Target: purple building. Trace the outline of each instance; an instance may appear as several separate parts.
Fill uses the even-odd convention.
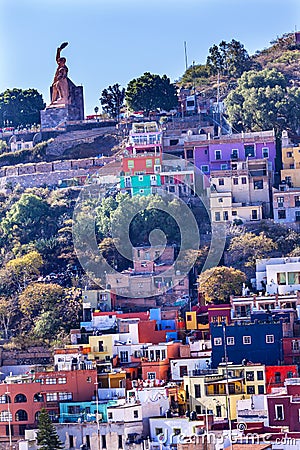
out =
[[[267,131],[235,134],[231,135],[225,135],[218,138],[211,139],[209,135],[189,135],[184,143],[185,158],[190,161],[206,175],[215,170],[231,170],[235,161],[242,161],[260,159],[268,159],[271,163],[272,170],[274,171],[275,167],[276,147],[274,130]]]

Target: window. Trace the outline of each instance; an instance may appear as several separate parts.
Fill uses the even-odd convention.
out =
[[[231,159],[237,159],[239,154],[239,153],[238,149],[232,149],[231,154]]]
[[[262,385],[258,385],[258,394],[264,394],[265,392],[264,386]]]
[[[225,179],[221,178],[217,180],[219,181],[218,182],[219,186],[224,186],[224,180]]]
[[[227,337],[227,345],[234,345],[235,344],[235,340],[234,337]]]
[[[254,189],[257,190],[263,189],[263,180],[255,180],[254,183]]]
[[[15,397],[15,398],[14,402],[17,403],[27,402],[27,399],[25,395],[23,394],[17,394]]]
[[[286,156],[287,158],[291,158],[293,156],[292,153],[293,152],[286,152]]]
[[[128,167],[129,169],[133,169],[134,167],[134,160],[128,160]]]
[[[246,374],[246,381],[254,381],[254,371],[247,371]]]
[[[54,378],[46,378],[46,384],[56,384],[57,380]]]
[[[166,359],[166,351],[165,350],[161,350],[161,358],[162,360]]]
[[[254,386],[250,385],[252,386],[247,386],[247,394],[255,394],[255,386]]]
[[[111,420],[112,420],[113,416],[112,412],[108,412],[108,419]]]
[[[191,314],[187,314],[186,316],[186,320],[188,321],[192,321],[192,315]]]
[[[18,410],[15,415],[15,420],[18,421],[26,421],[28,420],[28,416],[26,411],[24,410]]]
[[[174,146],[178,144],[179,143],[179,139],[170,139],[170,146]]]
[[[300,205],[300,196],[296,196],[294,197],[295,203],[295,207],[299,207]]]
[[[232,216],[237,216],[237,211],[232,211]]]
[[[223,214],[223,219],[224,221],[228,221],[229,217],[228,215],[228,211],[224,211]]]
[[[233,178],[233,183],[234,185],[238,185],[238,178],[234,177],[236,178]]]
[[[222,344],[222,338],[218,337],[216,338],[214,338],[214,345],[217,346],[221,346]]]
[[[244,345],[248,345],[251,344],[251,336],[243,336],[243,343]]]
[[[193,159],[194,155],[194,154],[193,150],[187,150],[186,154],[188,159]]]
[[[278,219],[286,219],[286,211],[284,210],[278,210]]]
[[[12,413],[10,413],[7,411],[1,411],[0,414],[0,422],[5,422],[12,421]]]
[[[275,420],[284,420],[284,410],[283,405],[275,405]]]
[[[66,384],[67,380],[66,377],[65,377],[58,378],[58,384]]]
[[[53,401],[57,401],[57,393],[53,392],[49,392],[51,393],[46,393],[46,401],[50,401],[49,402]]]
[[[220,221],[221,219],[220,212],[215,212],[215,221]]]
[[[39,393],[36,393],[34,396],[33,400],[35,401],[33,402],[43,402],[43,394]]]
[[[221,160],[222,158],[222,154],[221,150],[215,150],[215,159],[217,160]]]
[[[284,205],[284,197],[277,197],[277,201],[278,207],[283,207]]]
[[[155,435],[158,436],[162,434],[163,434],[163,429],[161,428],[155,428]]]
[[[275,383],[277,384],[281,383],[281,373],[279,372],[275,372],[275,376],[274,374],[275,379]]]
[[[70,392],[59,392],[59,399],[60,401],[65,400],[72,400],[72,393]]]
[[[90,435],[86,435],[86,446],[89,450],[90,446]]]
[[[274,343],[274,335],[266,335],[266,343]]]
[[[222,409],[221,405],[216,405],[216,417],[222,417],[222,411],[221,407]]]
[[[277,273],[277,284],[280,285],[286,285],[286,273],[284,272],[280,272],[282,273]]]
[[[251,213],[251,220],[257,220],[258,218],[258,211],[256,210],[252,210]]]
[[[134,410],[133,413],[134,418],[138,418],[138,410]]]
[[[70,434],[69,437],[69,447],[72,448],[74,447],[74,439],[73,435]]]
[[[195,398],[200,398],[201,396],[201,388],[200,384],[195,384],[194,386],[195,394]]]
[[[296,211],[295,214],[295,221],[298,222],[300,221],[300,211]]]
[[[207,165],[202,165],[201,167],[201,171],[204,173],[208,173],[209,171],[209,166]]]
[[[219,198],[218,201],[220,203],[222,203],[223,202],[223,198]]]
[[[244,145],[245,151],[245,155],[246,159],[248,157],[255,157],[255,149],[254,144]]]
[[[127,363],[128,361],[128,351],[120,351],[120,362],[123,363]]]
[[[241,181],[243,185],[247,184],[247,178],[246,177],[242,177],[241,180]]]
[[[11,403],[11,401],[10,396],[6,395],[2,395],[1,397],[0,395],[0,404]]]
[[[182,377],[187,375],[188,374],[187,367],[188,366],[181,366],[179,367],[180,375],[181,379]]]
[[[227,164],[221,164],[221,170],[226,170],[228,168]]]
[[[181,433],[181,428],[173,428],[173,433],[175,436],[179,436]]]
[[[263,371],[257,371],[257,379],[258,381],[262,381],[264,379],[264,375]]]
[[[300,284],[300,272],[288,272],[288,284],[291,285]]]
[[[156,378],[156,373],[154,372],[148,372],[147,374],[147,378],[150,380],[155,380]]]
[[[123,448],[123,436],[122,434],[118,434],[118,448]]]
[[[269,158],[269,148],[267,147],[263,147],[262,150],[262,157],[265,158]]]
[[[106,439],[106,435],[103,435],[101,436],[102,440],[102,448],[105,449],[107,448]]]
[[[146,159],[146,166],[147,168],[151,168],[152,166],[152,159]]]
[[[139,181],[143,181],[143,175],[139,175],[138,178]]]

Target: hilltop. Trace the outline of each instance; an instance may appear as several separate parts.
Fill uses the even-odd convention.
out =
[[[300,86],[300,44],[296,44],[295,39],[295,33],[287,33],[270,42],[270,47],[261,50],[257,50],[255,54],[250,57],[249,69],[259,71],[265,69],[270,69],[274,68],[281,72],[287,80],[296,86]],[[196,92],[201,93],[205,98],[216,97],[219,84],[219,90],[220,98],[224,99],[230,91],[236,87],[239,78],[237,77],[222,75],[219,76],[219,81],[217,75],[210,75],[209,68],[206,64],[198,64],[189,67],[187,70],[177,82],[178,87],[185,88],[194,88]]]

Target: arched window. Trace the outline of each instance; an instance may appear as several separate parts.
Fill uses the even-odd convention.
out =
[[[35,401],[33,402],[43,402],[44,400],[43,394],[41,393],[36,393],[34,396],[33,400]]]
[[[15,420],[18,421],[26,421],[28,420],[28,416],[26,411],[24,410],[18,410],[15,415]]]
[[[9,395],[3,394],[5,395],[1,395],[0,398],[0,404],[11,403],[11,399]]]
[[[25,395],[23,394],[17,394],[15,397],[14,402],[17,403],[27,402],[27,399]]]
[[[35,414],[35,422],[38,422],[39,421],[39,417],[41,413],[41,411],[37,411]]]

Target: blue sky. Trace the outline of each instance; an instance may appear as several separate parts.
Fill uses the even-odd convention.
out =
[[[55,57],[56,47],[66,40],[70,45],[63,51],[69,70],[69,76],[75,84],[84,86],[86,114],[92,114],[95,106],[100,106],[99,99],[102,90],[110,84],[118,83],[125,87],[130,80],[139,76],[148,71],[162,75],[167,74],[173,81],[179,78],[185,71],[184,40],[187,44],[188,64],[197,63],[205,63],[209,47],[223,40],[229,41],[234,38],[242,42],[250,54],[269,45],[270,41],[286,32],[290,32],[300,28],[300,0],[294,0],[105,0],[0,0],[0,53],[1,57],[0,92],[8,88],[36,88],[43,96],[45,101],[49,104],[49,90],[56,67]]]

